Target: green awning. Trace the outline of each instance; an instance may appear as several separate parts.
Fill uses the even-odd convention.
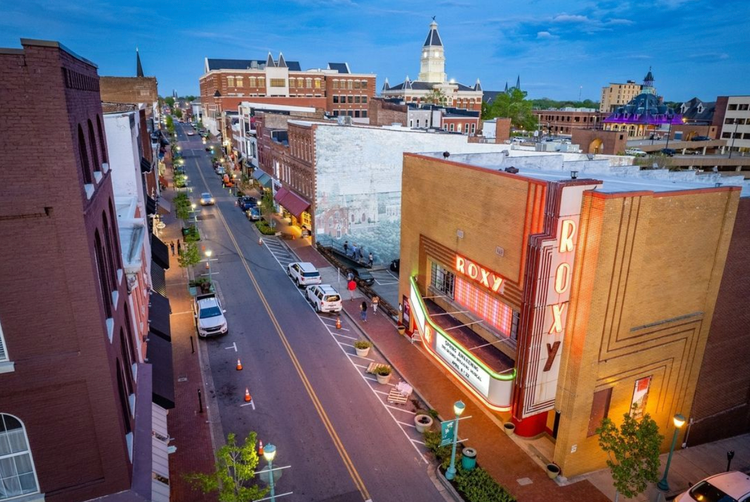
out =
[[[256,169],[253,173],[253,177],[261,184],[267,188],[272,188],[272,177],[260,169]]]

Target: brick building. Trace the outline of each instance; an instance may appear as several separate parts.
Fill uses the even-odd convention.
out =
[[[392,86],[385,80],[381,93],[384,98],[397,98],[409,103],[424,103],[437,93],[442,96],[443,102],[432,101],[433,103],[465,110],[480,112],[483,95],[483,91],[479,79],[472,87],[448,79],[445,70],[445,63],[446,59],[442,40],[437,29],[437,24],[433,19],[426,39],[421,49],[420,70],[417,80],[410,80],[408,75],[403,83]]]
[[[600,122],[602,117],[601,113],[593,109],[583,108],[564,108],[560,109],[540,110],[534,110],[533,114],[537,117],[540,131],[544,135],[571,135],[574,129],[597,129],[601,127]]]
[[[375,98],[370,101],[370,125],[383,126],[397,124],[417,129],[441,129],[448,132],[455,132],[473,136],[482,132],[482,123],[480,116],[480,112],[425,103],[407,102],[397,98]]]
[[[155,495],[152,462],[152,365],[141,363],[137,353],[123,265],[96,66],[55,42],[21,39],[22,49],[0,49],[0,80],[5,91],[0,97],[0,105],[10,119],[0,122],[0,130],[6,146],[0,154],[2,165],[14,168],[0,170],[0,183],[5,189],[0,205],[0,231],[8,238],[0,251],[0,275],[6,284],[13,284],[13,293],[0,298],[0,419],[3,423],[0,436],[14,446],[12,455],[0,449],[0,473],[3,498],[24,496],[23,500],[78,501],[115,494],[133,500],[162,500]]]
[[[613,112],[617,107],[625,105],[639,94],[642,90],[642,86],[634,81],[629,80],[625,83],[611,83],[607,86],[602,88],[599,112],[603,114],[608,114]]]
[[[214,134],[224,131],[223,114],[228,111],[236,112],[242,101],[317,108],[333,116],[345,115],[367,124],[369,100],[375,95],[376,76],[372,74],[352,73],[347,63],[328,63],[327,68],[303,70],[298,61],[286,61],[282,53],[276,61],[270,53],[266,60],[205,59],[204,73],[200,78],[200,96],[205,126]]]
[[[750,95],[742,96],[721,96],[717,97],[713,119],[713,125],[720,129],[718,139],[722,139],[726,140],[729,151],[744,154],[750,150]]]
[[[749,233],[736,211],[750,200],[741,177],[639,170],[636,166],[612,168],[602,161],[577,161],[555,166],[541,158],[524,161],[497,155],[404,155],[400,292],[405,325],[422,340],[427,353],[485,406],[515,424],[516,434],[549,443],[537,447],[569,477],[605,467],[606,456],[599,446],[595,431],[605,416],[619,423],[630,409],[637,417],[649,412],[665,436],[661,451],[669,450],[675,413],[706,419],[704,434],[729,434],[713,428],[736,418],[732,433],[747,432],[748,419],[746,398],[750,377],[746,371],[726,372],[727,363],[741,366],[749,352],[742,340],[746,314],[741,312],[749,275],[727,276],[747,271],[747,260],[737,261]],[[452,198],[464,201],[455,211],[446,211],[439,196],[450,178]],[[725,295],[736,295],[723,310],[720,305]],[[732,327],[716,331],[718,323]]]

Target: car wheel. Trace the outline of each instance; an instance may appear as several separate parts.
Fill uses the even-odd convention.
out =
[[[316,313],[320,313],[321,311],[321,310],[319,305],[315,305],[315,309]]]
[[[299,279],[297,278],[294,279],[294,280],[296,287],[300,287]]]

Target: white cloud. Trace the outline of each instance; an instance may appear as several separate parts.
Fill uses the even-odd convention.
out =
[[[548,31],[541,31],[537,33],[537,39],[542,40],[547,40],[555,39],[560,38],[552,34]]]
[[[564,13],[553,17],[552,21],[559,23],[585,23],[590,21],[587,16],[579,15],[570,15]]]

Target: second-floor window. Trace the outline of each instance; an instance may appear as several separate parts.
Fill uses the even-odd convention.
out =
[[[270,78],[270,86],[273,87],[285,87],[286,83],[285,79],[272,78],[271,80]]]

